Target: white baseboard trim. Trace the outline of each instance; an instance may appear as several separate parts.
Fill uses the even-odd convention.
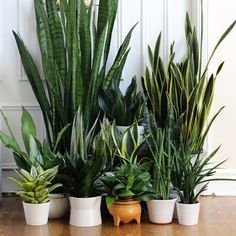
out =
[[[211,181],[208,186],[208,190],[204,192],[205,193],[201,195],[207,195],[226,196],[236,196],[236,181]],[[236,169],[218,169],[214,177],[215,178],[236,179]]]

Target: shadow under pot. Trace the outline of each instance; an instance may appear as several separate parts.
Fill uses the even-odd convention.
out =
[[[69,197],[70,207],[70,222],[69,220],[70,225],[80,227],[91,227],[96,226],[102,224],[101,213],[100,206],[101,208],[101,196],[96,196],[98,197],[83,198]]]
[[[127,223],[131,222],[132,220],[136,220],[137,223],[140,224],[141,218],[141,206],[139,201],[131,200],[116,200],[108,209],[109,213],[113,216],[114,225],[117,226],[121,225],[120,224],[120,222]]]

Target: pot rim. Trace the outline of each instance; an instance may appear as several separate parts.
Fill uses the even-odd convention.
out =
[[[176,203],[180,205],[188,206],[192,206],[197,205],[195,206],[200,205],[200,203],[198,200],[196,203],[190,204],[182,203],[178,201]]]
[[[150,200],[147,202],[151,201],[156,202],[164,202],[162,203],[167,202],[177,202],[178,198],[173,198],[165,200],[155,199]]]
[[[133,205],[141,203],[140,202],[140,201],[132,199],[121,199],[117,200],[114,200],[116,201],[112,204],[117,205]]]
[[[92,199],[90,200],[102,197],[102,195],[98,195],[100,196],[90,197],[79,197],[69,196],[70,199],[79,199],[77,200],[81,199],[85,200],[86,199]]]
[[[33,206],[38,205],[45,205],[50,204],[50,201],[43,203],[28,203],[24,201],[21,201],[24,203],[22,204],[33,205],[31,206],[35,205]]]

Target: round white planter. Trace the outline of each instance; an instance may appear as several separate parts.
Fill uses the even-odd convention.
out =
[[[56,219],[64,217],[69,210],[69,202],[68,197],[67,197],[62,194],[50,194],[50,201],[49,218],[52,219]]]
[[[184,225],[194,225],[198,224],[199,215],[200,209],[200,204],[199,202],[194,204],[184,204],[177,202],[177,208],[178,218],[179,224]]]
[[[48,223],[48,219],[49,213],[50,202],[39,204],[32,204],[23,202],[23,205],[26,222],[29,225],[37,226],[44,225]]]
[[[168,200],[152,200],[147,202],[148,211],[149,215],[149,219],[152,223],[163,224],[167,224],[172,222],[173,218],[174,209],[175,205],[176,199],[172,199]]]
[[[71,209],[70,214],[70,222],[69,220],[70,225],[80,227],[90,227],[99,225],[102,223],[100,205],[101,207],[101,196],[97,196],[99,197],[83,198],[69,197],[70,205]]]
[[[144,134],[144,129],[145,131],[144,126],[138,126],[138,132],[139,140],[140,142],[143,138]],[[118,130],[122,133],[124,133],[127,129],[129,126],[117,126]]]

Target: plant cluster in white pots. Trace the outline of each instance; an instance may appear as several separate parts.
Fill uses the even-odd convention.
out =
[[[20,190],[16,191],[16,194],[22,198],[23,202],[23,206],[25,215],[26,223],[30,225],[37,226],[47,224],[49,215],[50,200],[49,195],[53,190],[61,186],[59,183],[52,185],[52,181],[56,175],[58,170],[58,166],[44,171],[41,166],[36,167],[32,166],[30,172],[23,169],[15,170],[19,177],[19,178],[8,177],[13,181],[20,186]]]
[[[56,151],[58,145],[63,135],[67,130],[68,126],[64,127],[58,135],[57,140],[52,151],[50,150],[49,146],[46,141],[40,142],[36,137],[37,132],[35,124],[29,112],[23,107],[22,109],[21,124],[21,131],[22,139],[26,150],[22,150],[16,139],[13,134],[13,132],[9,126],[7,118],[0,109],[0,111],[7,127],[10,135],[0,131],[0,138],[4,145],[12,150],[18,168],[20,168],[30,172],[32,166],[41,166],[45,170],[58,166],[58,171],[56,176],[52,181],[53,185],[54,184],[62,182],[58,178],[59,175],[63,173],[64,164],[64,160],[60,153]],[[50,203],[49,218],[54,219],[61,218],[65,216],[69,209],[68,199],[62,186],[56,189],[49,194],[51,205]]]
[[[99,225],[102,223],[100,206],[101,206],[101,195],[97,189],[96,183],[106,165],[106,147],[101,135],[95,135],[97,120],[95,122],[93,128],[86,132],[83,120],[83,115],[79,109],[74,119],[71,137],[71,147],[70,152],[65,157],[66,166],[63,174],[60,178],[65,180],[65,187],[69,195],[70,207],[70,225],[81,227],[90,227]]]

